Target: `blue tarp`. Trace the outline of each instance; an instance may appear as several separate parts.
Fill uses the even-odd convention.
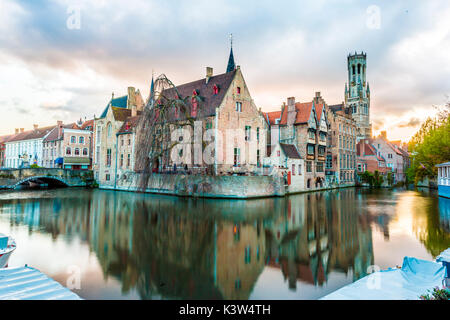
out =
[[[63,158],[61,157],[57,157],[59,158],[55,159],[55,164],[63,164]]]
[[[441,263],[423,260],[410,257],[404,257],[402,269],[392,269],[375,272],[322,298],[322,300],[414,300],[419,299],[420,295],[428,293],[429,290],[437,286],[442,287],[442,283],[445,273],[445,268]]]

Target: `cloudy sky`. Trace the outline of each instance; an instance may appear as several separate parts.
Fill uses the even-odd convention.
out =
[[[212,66],[215,74],[225,72],[229,50],[229,34],[233,32],[235,61],[241,67],[255,103],[265,111],[277,110],[287,96],[295,96],[298,101],[311,101],[316,91],[320,91],[329,105],[344,101],[344,87],[346,80],[346,58],[349,52],[366,51],[368,62],[367,76],[371,90],[371,117],[375,134],[386,128],[389,138],[407,140],[425,118],[435,112],[434,106],[444,105],[450,92],[450,2],[413,0],[405,1],[316,0],[312,1],[243,1],[221,0],[206,1],[72,0],[0,0],[0,104],[2,112],[0,134],[9,134],[19,127],[30,129],[35,122],[41,126],[53,124],[58,120],[71,121],[100,114],[114,92],[116,96],[125,94],[128,86],[139,88],[145,99],[148,95],[152,71],[157,75],[164,73],[176,84],[204,78],[206,66]]]

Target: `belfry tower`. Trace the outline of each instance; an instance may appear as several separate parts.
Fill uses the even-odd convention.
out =
[[[366,55],[364,52],[356,53],[347,56],[348,70],[348,83],[345,84],[345,102],[347,107],[351,109],[353,118],[355,121],[358,129],[357,140],[359,140],[371,138],[372,134],[372,129],[370,121],[370,91],[368,82],[366,80],[366,66],[367,68]]]

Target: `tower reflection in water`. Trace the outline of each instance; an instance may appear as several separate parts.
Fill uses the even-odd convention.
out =
[[[178,299],[249,299],[265,268],[276,270],[283,275],[284,282],[277,285],[287,286],[292,291],[300,290],[298,286],[304,284],[326,288],[331,271],[345,274],[356,280],[366,275],[367,268],[374,262],[371,224],[376,218],[370,210],[361,210],[370,197],[366,192],[349,189],[338,191],[303,194],[286,198],[261,199],[248,201],[233,200],[191,199],[120,192],[80,190],[70,195],[61,196],[62,190],[48,191],[48,196],[34,199],[14,199],[1,201],[2,214],[10,213],[10,225],[27,225],[30,233],[37,232],[54,238],[63,237],[72,241],[81,241],[89,246],[89,250],[96,254],[104,279],[113,278],[120,282],[122,294],[134,290],[143,299],[161,298]],[[448,229],[448,203],[438,202],[446,220]]]

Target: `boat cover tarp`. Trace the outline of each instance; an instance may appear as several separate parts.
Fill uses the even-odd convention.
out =
[[[77,295],[57,282],[47,276],[36,269],[29,267],[17,267],[15,268],[8,268],[0,269],[0,300],[80,300],[81,298]]]
[[[441,263],[423,260],[410,257],[404,257],[402,269],[391,269],[375,272],[320,299],[325,300],[417,300],[423,294],[427,294],[430,289],[437,286],[441,287],[445,272],[445,268]]]

